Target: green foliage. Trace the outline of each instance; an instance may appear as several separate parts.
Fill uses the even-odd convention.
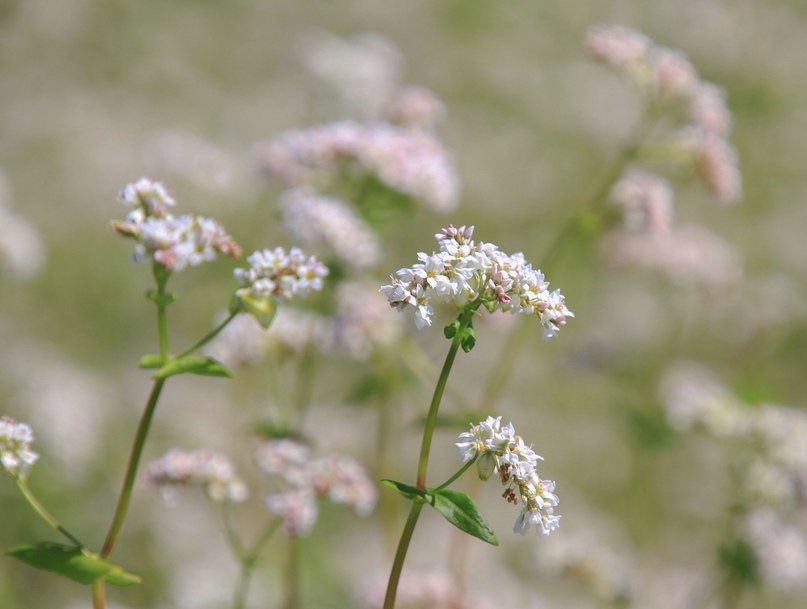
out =
[[[77,547],[47,542],[41,542],[34,544],[26,544],[12,549],[7,554],[36,568],[56,573],[82,584],[91,584],[97,580],[102,579],[116,586],[126,586],[137,583],[141,583],[141,577],[128,573],[122,568],[106,561],[95,554]]]

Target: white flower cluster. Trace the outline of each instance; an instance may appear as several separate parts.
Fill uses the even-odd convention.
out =
[[[160,458],[149,463],[145,472],[149,481],[158,486],[167,500],[173,500],[173,488],[187,486],[201,487],[212,501],[219,503],[227,501],[234,502],[243,502],[248,496],[247,486],[237,474],[231,461],[224,455],[208,450],[184,451],[173,448]]]
[[[390,304],[400,310],[410,307],[414,309],[416,326],[420,329],[431,324],[433,312],[432,301],[454,304],[460,311],[467,306],[483,306],[490,312],[497,311],[537,315],[541,324],[544,338],[549,339],[557,335],[559,329],[573,313],[566,308],[563,295],[557,290],[550,292],[543,274],[531,266],[520,253],[508,256],[493,244],[481,242],[477,245],[472,239],[473,226],[456,228],[451,225],[435,236],[441,249],[430,255],[419,253],[420,262],[411,267],[398,270],[390,283],[381,287]]]
[[[307,257],[299,248],[293,247],[287,252],[283,247],[278,247],[273,250],[269,249],[254,252],[247,260],[251,266],[246,269],[239,268],[234,271],[237,281],[244,286],[235,293],[239,296],[249,296],[255,299],[268,298],[278,301],[287,301],[296,296],[305,297],[312,291],[322,290],[324,278],[328,275],[328,268],[313,256]]]
[[[30,426],[24,423],[18,423],[9,416],[3,416],[0,420],[0,464],[5,472],[15,478],[27,479],[33,464],[38,460],[39,455],[31,450],[30,446],[34,439],[33,432]]]
[[[470,431],[461,433],[457,445],[461,459],[466,463],[476,458],[480,475],[484,480],[496,471],[506,488],[502,496],[510,503],[521,504],[522,508],[514,526],[514,532],[525,534],[530,525],[534,525],[538,534],[545,535],[558,528],[561,515],[554,515],[553,508],[558,505],[559,499],[554,493],[555,485],[553,481],[540,479],[536,467],[537,461],[542,459],[516,434],[512,422],[502,428],[501,417],[494,418],[489,416],[486,420],[471,426]],[[517,488],[519,494],[514,493]]]
[[[321,194],[308,188],[297,188],[285,192],[278,200],[284,226],[291,237],[304,245],[319,248],[334,255],[347,267],[359,269],[375,266],[381,257],[380,246],[377,236],[353,209],[341,200]]]
[[[44,267],[46,255],[45,248],[41,237],[35,226],[25,218],[12,211],[10,203],[11,195],[5,176],[0,172],[0,273],[7,273],[12,277],[22,280],[28,279],[34,276]]]
[[[618,181],[612,189],[611,196],[622,208],[625,227],[631,232],[646,234],[668,233],[671,229],[673,213],[673,192],[669,181],[657,175],[639,170],[631,170]]]
[[[257,144],[255,150],[259,165],[267,176],[287,186],[312,185],[321,187],[336,179],[345,171],[362,176],[373,176],[388,187],[406,195],[438,211],[451,211],[458,205],[459,193],[458,178],[449,153],[435,136],[423,130],[410,129],[386,123],[360,123],[352,121],[343,121],[300,130],[289,131],[272,140]]]
[[[592,56],[627,74],[647,100],[657,109],[663,109],[670,114],[683,114],[684,126],[670,134],[672,148],[694,166],[706,186],[719,203],[726,204],[738,201],[742,195],[742,182],[736,152],[728,141],[732,128],[732,116],[727,106],[725,92],[720,86],[700,79],[695,68],[683,53],[657,45],[642,33],[627,27],[618,25],[599,25],[589,28],[583,44]]]
[[[190,266],[196,266],[214,259],[218,253],[236,258],[241,256],[241,249],[225,231],[222,225],[214,219],[190,215],[174,216],[167,210],[175,205],[175,201],[168,193],[163,184],[144,177],[134,183],[129,184],[119,193],[118,200],[132,209],[124,221],[114,221],[110,224],[115,232],[138,240],[132,260],[139,263],[151,257],[170,271],[180,271]]]
[[[369,479],[363,467],[350,457],[336,455],[314,458],[307,446],[293,439],[287,438],[263,442],[255,452],[255,461],[263,473],[280,478],[284,483],[285,488],[265,496],[265,504],[270,512],[283,519],[284,528],[289,535],[305,536],[314,528],[318,515],[317,497],[325,496],[332,502],[352,506],[358,515],[368,515],[374,507],[377,499],[376,487]]]
[[[753,549],[759,562],[760,575],[771,586],[786,590],[802,584],[807,576],[807,531],[799,518],[791,518],[807,506],[807,416],[804,409],[767,404],[752,406],[743,403],[709,371],[694,363],[678,363],[664,378],[661,393],[670,425],[682,431],[698,425],[716,437],[732,438],[732,453],[736,455],[733,468],[740,480],[741,501],[748,509],[743,536]]]

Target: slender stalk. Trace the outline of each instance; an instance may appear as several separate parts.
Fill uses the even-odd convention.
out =
[[[92,587],[92,591],[93,609],[105,609],[105,593],[104,580],[100,579],[93,582]]]
[[[437,490],[441,490],[447,487],[451,484],[456,480],[475,463],[476,463],[476,459],[472,459],[467,462],[451,477],[445,482],[439,486],[434,489]]]
[[[86,546],[62,526],[58,521],[36,498],[32,493],[27,485],[26,481],[19,477],[15,477],[15,481],[20,491],[28,502],[40,517],[47,522],[50,526],[63,535],[79,548],[84,549]]]
[[[300,584],[299,561],[299,538],[295,536],[291,536],[288,540],[288,550],[286,575],[284,579],[285,588],[284,595],[283,609],[299,609],[300,605]]]
[[[225,320],[205,336],[198,341],[175,356],[177,358],[183,357],[197,350],[209,342],[214,338],[234,319],[238,313],[237,311],[231,313]]]
[[[276,518],[270,520],[261,534],[249,550],[245,549],[232,521],[232,517],[229,506],[225,504],[223,511],[223,515],[228,541],[241,566],[241,570],[238,581],[234,591],[232,609],[243,609],[246,605],[246,599],[254,570],[258,558],[265,545],[279,526],[282,521]]]
[[[436,385],[425,424],[417,470],[417,488],[426,489],[426,476],[432,439],[440,404],[454,360],[461,343],[462,337],[472,318],[475,313],[475,308],[469,305],[463,311],[460,317],[460,323],[457,329]]]
[[[139,463],[157,404],[166,379],[156,379],[138,426],[130,454],[124,479],[119,497],[109,530],[100,554],[103,559],[111,555],[127,514],[130,502]],[[157,317],[160,355],[164,360],[169,356],[168,341],[167,316],[166,310],[169,300],[166,290],[167,281],[170,273],[159,263],[155,261],[152,268],[157,287],[156,298],[153,299],[157,307]]]
[[[394,609],[398,586],[409,545],[418,519],[421,511],[425,503],[422,499],[416,498],[413,502],[411,510],[403,530],[391,571],[384,602],[383,609]]]
[[[418,465],[417,476],[417,488],[426,489],[426,479],[430,450],[440,404],[455,357],[461,344],[463,335],[470,324],[478,304],[470,303],[462,312],[459,318],[460,322],[453,339],[436,385],[425,424]],[[393,609],[401,573],[413,532],[424,504],[423,499],[415,498],[399,542],[389,579],[383,609]]]
[[[112,521],[100,555],[104,559],[111,555],[127,514],[139,463],[153,416],[165,379],[157,379],[154,384],[145,409],[141,417],[131,451],[121,491]]]

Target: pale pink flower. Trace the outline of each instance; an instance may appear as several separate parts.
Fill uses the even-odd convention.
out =
[[[668,181],[656,175],[637,170],[632,170],[622,177],[614,186],[611,192],[611,197],[622,206],[625,225],[629,230],[637,232],[669,232],[672,223],[673,209],[673,191]]]
[[[643,34],[634,29],[620,25],[599,24],[589,27],[584,37],[584,47],[593,57],[610,65],[630,73],[639,65],[647,61],[649,52],[652,47],[652,41]]]
[[[394,124],[416,129],[433,130],[439,122],[444,119],[446,112],[446,107],[433,91],[424,87],[410,86],[399,90],[388,100],[383,109],[385,119]]]
[[[201,487],[212,501],[219,503],[227,501],[242,502],[248,497],[248,490],[244,482],[237,474],[231,461],[222,454],[204,449],[193,451],[183,451],[173,448],[159,459],[151,461],[148,465],[146,474],[150,482],[160,488],[165,498],[169,500],[174,499],[171,490],[176,487],[189,486]]]
[[[663,47],[655,46],[650,53],[650,59],[654,81],[655,95],[661,99],[681,100],[690,99],[699,84],[699,78],[696,70],[684,53]]]

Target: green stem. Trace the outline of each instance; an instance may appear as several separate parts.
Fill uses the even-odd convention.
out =
[[[127,514],[130,502],[139,463],[153,417],[165,379],[156,379],[138,426],[130,454],[126,472],[119,497],[109,530],[100,554],[101,558],[107,558],[111,555]],[[152,268],[157,286],[157,297],[153,300],[157,306],[157,316],[160,352],[161,357],[166,361],[169,356],[168,334],[167,323],[167,304],[169,300],[166,290],[166,286],[170,273],[162,265],[155,261]]]
[[[99,579],[92,583],[92,593],[93,609],[105,609],[105,588],[103,579]]]
[[[392,568],[384,601],[383,609],[394,609],[398,586],[409,545],[420,513],[425,503],[422,499],[417,498],[413,500],[412,507],[401,536]]]
[[[441,400],[455,357],[460,346],[465,330],[470,324],[472,318],[475,313],[473,303],[465,308],[460,316],[460,323],[454,336],[436,385],[425,424],[418,464],[416,487],[422,490],[426,488],[426,476],[432,439]]]
[[[124,480],[111,524],[100,555],[103,559],[110,556],[113,550],[127,513],[130,502],[138,467],[153,416],[165,379],[157,379],[154,384],[145,409],[139,423],[130,455]]]
[[[425,424],[418,465],[417,476],[417,489],[426,490],[426,479],[430,450],[440,404],[455,357],[461,344],[463,335],[470,324],[479,303],[469,303],[459,316],[459,327],[457,328],[436,385]],[[394,609],[398,585],[408,549],[417,521],[424,504],[423,499],[415,498],[409,515],[401,535],[389,579],[383,609]]]
[[[249,550],[245,549],[232,521],[231,513],[229,507],[225,504],[223,511],[224,522],[229,543],[241,566],[241,570],[233,598],[232,609],[244,609],[251,580],[258,558],[265,545],[277,529],[282,521],[276,518],[270,520],[259,537]]]
[[[300,605],[300,584],[299,561],[299,538],[295,536],[288,537],[288,549],[286,577],[284,579],[285,588],[284,595],[283,609],[299,609]]]
[[[15,481],[20,491],[28,502],[40,517],[44,520],[54,529],[63,535],[79,548],[83,549],[87,547],[62,526],[55,517],[50,514],[44,506],[38,501],[30,490],[25,480],[17,476]]]
[[[238,313],[237,311],[231,313],[226,319],[209,333],[198,341],[175,356],[178,359],[187,355],[197,350],[209,342],[214,338],[234,319]]]
[[[445,482],[433,490],[441,490],[447,487],[451,484],[456,480],[476,462],[475,458],[468,461],[451,477]]]

